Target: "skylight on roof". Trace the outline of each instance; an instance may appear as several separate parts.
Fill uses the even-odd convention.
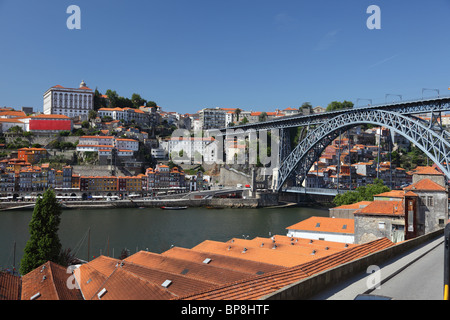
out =
[[[185,269],[180,273],[183,275],[187,274],[189,271],[189,269]]]
[[[202,262],[205,264],[209,264],[212,260],[213,259],[207,258]]]
[[[34,300],[38,298],[38,296],[39,298],[41,294],[40,293],[39,291],[38,293],[37,293],[30,298],[30,300]]]
[[[103,295],[107,292],[106,288],[104,288],[97,294],[99,301]]]
[[[316,226],[316,228],[320,227],[320,223],[317,223]]]
[[[162,283],[161,287],[162,286],[165,288],[167,288],[171,285],[172,281],[170,280],[166,280]]]

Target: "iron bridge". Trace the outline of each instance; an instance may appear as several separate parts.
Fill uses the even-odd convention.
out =
[[[442,129],[441,118],[441,112],[450,111],[450,97],[442,97],[438,98],[414,100],[335,111],[318,114],[293,116],[262,122],[219,129],[221,135],[233,135],[234,130],[240,129],[245,132],[276,129],[280,129],[280,142],[279,165],[273,174],[273,191],[299,192],[294,188],[284,186],[287,181],[295,177],[296,185],[301,186],[312,166],[319,158],[326,147],[339,136],[355,126],[366,124],[370,124],[384,127],[406,138],[427,155],[442,171],[450,181],[450,133]],[[286,151],[286,128],[303,127],[307,129],[304,137],[293,150]],[[415,115],[426,113],[431,114],[430,121],[425,121]]]

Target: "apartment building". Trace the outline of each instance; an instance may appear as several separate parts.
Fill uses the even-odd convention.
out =
[[[225,128],[226,126],[226,111],[220,108],[207,108],[203,109],[198,112],[199,116],[200,125],[202,129],[203,130],[214,129]]]

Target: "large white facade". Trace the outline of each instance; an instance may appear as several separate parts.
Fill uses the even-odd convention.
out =
[[[89,111],[93,109],[94,99],[94,94],[92,90],[86,86],[86,84],[83,80],[78,88],[66,88],[59,85],[53,87],[47,90],[44,94],[44,103],[43,108],[44,114],[51,114],[64,115],[74,119],[78,117],[82,120],[88,120]]]

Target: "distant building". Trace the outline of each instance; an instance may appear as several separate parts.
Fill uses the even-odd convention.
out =
[[[225,128],[226,126],[226,111],[220,108],[206,108],[199,111],[199,115],[200,125],[203,130]]]
[[[22,148],[18,150],[18,158],[27,162],[31,164],[35,164],[39,162],[42,159],[46,158],[48,155],[47,149],[43,148]]]
[[[81,120],[88,120],[89,110],[93,110],[93,104],[94,94],[93,90],[88,87],[83,80],[78,88],[66,88],[59,85],[52,87],[45,92],[43,98],[43,110],[46,115],[54,114],[59,115],[64,115],[71,118],[78,118]]]
[[[72,131],[73,127],[73,123],[72,119],[65,115],[45,114],[41,114],[39,115],[26,118],[20,120],[25,124],[25,131],[31,132],[42,133],[54,133],[62,131]]]

